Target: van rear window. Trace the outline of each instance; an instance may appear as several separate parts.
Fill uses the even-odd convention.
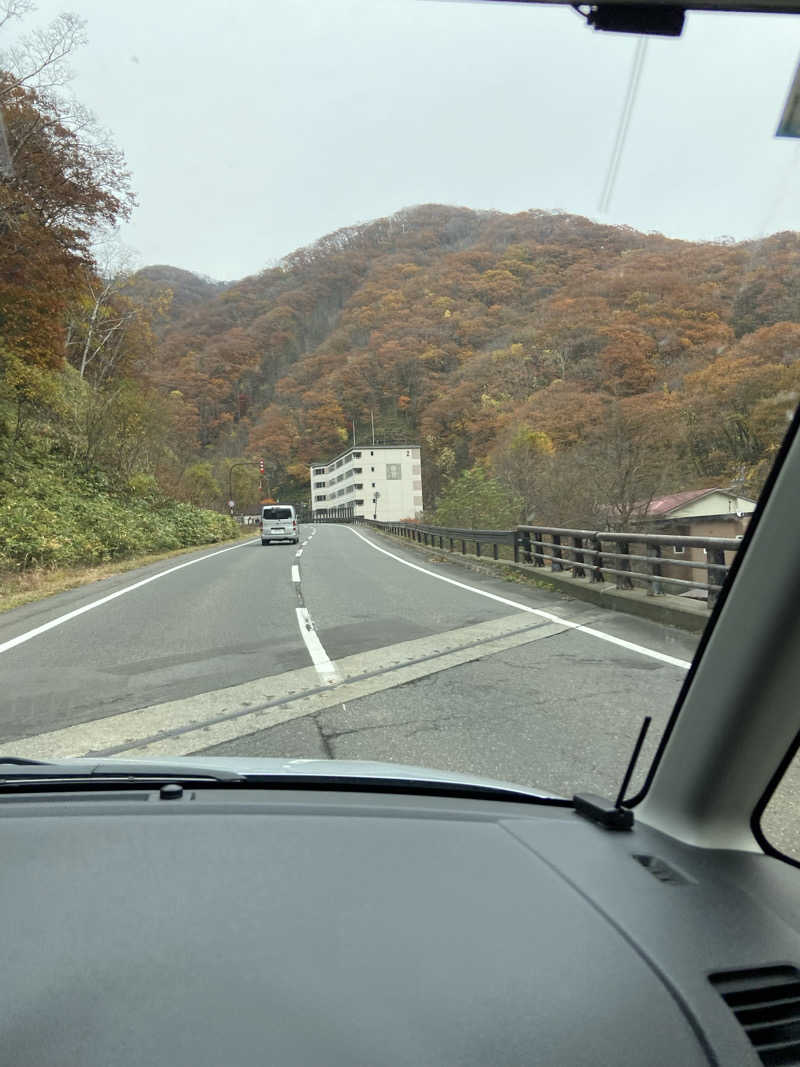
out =
[[[291,509],[287,507],[265,507],[263,510],[263,519],[268,520],[282,520],[291,519],[292,515]]]

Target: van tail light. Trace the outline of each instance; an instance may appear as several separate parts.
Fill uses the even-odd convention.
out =
[[[297,524],[296,520],[293,520],[293,529],[295,529],[297,528]]]

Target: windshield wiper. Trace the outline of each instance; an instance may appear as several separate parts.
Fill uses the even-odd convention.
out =
[[[79,788],[100,790],[123,787],[144,788],[166,784],[283,790],[287,789],[415,795],[510,801],[572,807],[570,800],[504,784],[394,775],[351,774],[316,772],[312,774],[280,770],[267,772],[228,770],[214,767],[113,760],[80,760],[50,763],[0,755],[0,793]]]
[[[445,779],[346,774],[293,774],[289,772],[273,772],[267,773],[249,772],[242,775],[242,784],[246,787],[374,793],[489,799],[544,804],[555,806],[573,807],[573,800],[539,793],[521,788],[486,783]]]
[[[10,765],[31,766],[50,766],[53,764],[50,764],[45,761],[30,759],[20,757],[0,756],[0,766]]]
[[[96,788],[127,784],[139,787],[151,784],[173,783],[184,784],[240,784],[245,777],[236,771],[187,765],[175,766],[139,761],[114,761],[113,765],[105,761],[65,762],[48,762],[0,755],[0,792],[5,789],[20,790],[27,788],[52,788],[58,785],[85,786]]]

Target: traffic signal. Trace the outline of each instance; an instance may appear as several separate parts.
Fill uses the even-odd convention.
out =
[[[261,474],[263,474],[265,469],[264,464],[264,460],[260,458],[259,463],[259,469]]]

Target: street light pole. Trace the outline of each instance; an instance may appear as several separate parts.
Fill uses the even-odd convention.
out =
[[[229,490],[228,497],[229,507],[231,511],[233,515],[233,509],[229,502],[233,500],[232,493],[232,472],[235,467],[242,466],[250,466],[252,461],[240,461],[234,463],[229,467],[228,474],[228,486]]]

